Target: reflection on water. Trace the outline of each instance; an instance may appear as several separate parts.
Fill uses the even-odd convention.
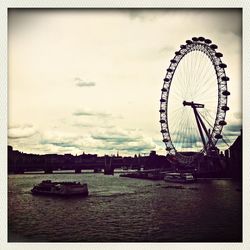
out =
[[[215,242],[238,242],[242,240],[242,193],[238,191],[241,185],[230,180],[203,180],[198,183],[184,185],[185,189],[166,188],[168,184],[162,181],[155,181],[121,178],[117,175],[113,176],[106,176],[102,174],[54,174],[48,175],[36,174],[10,175],[8,182],[9,187],[8,204],[8,221],[9,241],[24,241],[41,242],[54,241],[59,242],[63,241],[78,242],[143,242],[147,241],[154,242]],[[50,179],[54,181],[76,181],[87,182],[90,195],[84,198],[67,198],[34,196],[30,194],[31,187],[45,179]]]

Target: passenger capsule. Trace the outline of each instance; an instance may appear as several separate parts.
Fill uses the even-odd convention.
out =
[[[180,51],[176,51],[175,54],[178,55],[176,56],[181,55]]]
[[[168,78],[164,78],[165,83],[166,82],[169,82],[171,80]]]
[[[217,139],[222,139],[222,135],[220,134],[216,134],[215,137]]]
[[[223,120],[221,121],[219,121],[219,125],[223,125],[221,126],[227,125],[227,122]]]
[[[186,47],[186,45],[181,45],[180,47],[181,49],[185,49]]]
[[[204,37],[199,37],[198,40],[203,42],[205,39]]]
[[[190,40],[186,40],[186,42],[188,45],[192,44],[192,41]]]
[[[159,132],[164,133],[168,132],[165,130],[167,129],[163,129]]]
[[[210,47],[212,49],[217,49],[219,47],[217,45],[213,44],[211,44]]]
[[[162,119],[161,118],[160,123],[166,123],[166,121]]]
[[[221,79],[224,81],[229,81],[230,80],[229,77],[223,76]]]
[[[220,66],[219,67],[223,68],[227,68],[227,65],[223,63],[222,63],[218,65]]]
[[[216,52],[215,55],[217,58],[223,57],[223,54],[219,52]]]
[[[171,63],[175,63],[178,62],[174,59],[170,60]]]
[[[220,108],[224,111],[228,111],[229,109],[229,107],[225,105]]]
[[[209,39],[205,39],[205,43],[208,44],[212,43],[213,42]]]
[[[162,98],[161,97],[160,102],[166,102],[166,100]]]
[[[173,148],[170,147],[166,147],[166,150],[169,151]]]
[[[163,92],[167,92],[167,89],[166,88],[162,88],[161,91]]]
[[[230,94],[230,92],[226,90],[221,93],[225,96],[229,96]]]
[[[165,113],[165,110],[164,109],[160,109],[159,112],[161,113]]]
[[[173,72],[173,71],[170,67],[169,69],[168,67],[167,72]]]
[[[168,142],[170,140],[166,138],[165,139],[164,137],[163,142]]]
[[[197,37],[193,37],[192,39],[195,43],[196,41],[197,43],[198,39]]]

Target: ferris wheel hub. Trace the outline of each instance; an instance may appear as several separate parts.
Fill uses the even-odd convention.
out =
[[[183,102],[183,106],[191,106],[193,108],[203,108],[206,106],[203,104],[195,103],[192,101],[193,102],[188,102],[184,100]]]

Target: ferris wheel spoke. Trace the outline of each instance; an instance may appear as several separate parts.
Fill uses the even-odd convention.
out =
[[[194,96],[198,88],[199,89],[200,87],[199,82],[198,75],[200,64],[200,54],[197,50],[196,52],[197,61],[198,63],[196,68],[195,68],[193,72],[194,78],[194,82],[192,82],[192,87],[193,85],[192,91],[193,95],[192,96],[194,99]]]
[[[192,82],[193,76],[193,72],[192,74],[193,67],[193,63],[192,56],[189,54],[191,53],[187,54],[188,67],[186,71],[186,72],[190,72],[190,74],[186,74],[189,76],[189,81],[188,79],[189,85],[192,89],[194,87],[192,83],[193,81]],[[191,93],[191,98],[193,99],[193,95]],[[190,92],[192,93],[194,92]]]
[[[199,54],[196,50],[196,57],[197,59],[196,60],[197,62],[194,75],[194,85],[197,85],[198,84],[197,75],[198,70],[199,72],[200,58],[200,52]]]
[[[188,121],[186,135],[187,133],[185,144],[185,148],[189,150],[190,146],[190,139],[191,135],[190,130],[190,117],[188,117]]]
[[[184,109],[182,109],[182,112],[178,112],[177,115],[173,115],[172,113],[172,121],[173,121],[170,125],[171,127],[173,122],[173,126],[175,123],[181,124],[182,123],[182,119],[181,119],[183,115],[184,111]],[[177,126],[174,126],[173,129],[173,134],[175,134],[178,129]]]
[[[178,86],[181,85],[182,81],[180,78],[180,76],[178,75],[176,76],[175,74],[174,78],[176,78],[175,82],[175,86],[172,87],[175,87],[175,92],[178,93],[179,93],[179,95],[183,98],[185,93],[181,87]]]
[[[205,93],[208,91],[206,90],[214,91],[214,90],[212,87],[211,89],[210,80],[213,84],[215,80],[215,77],[210,77],[212,76],[208,75],[205,80],[203,79],[199,81],[202,83],[202,89],[197,83],[197,86],[195,90],[195,97],[201,95],[199,94]]]
[[[212,73],[208,71],[210,70],[209,69],[204,73],[206,74],[202,77],[200,74],[198,79],[198,83],[195,87],[195,91],[193,92],[197,94],[195,95],[199,95],[199,92],[205,89],[206,87],[208,90],[209,86],[211,89],[211,85],[210,87],[208,80],[207,82],[208,77],[209,79],[210,77],[213,82],[214,80],[214,75],[212,78],[210,74]],[[198,71],[197,73],[199,73]]]
[[[192,57],[193,62],[194,61],[193,66],[191,70],[192,74],[192,81],[190,82],[191,86],[195,86],[196,84],[196,76],[195,71],[196,73],[197,69],[198,60],[193,60],[197,57],[197,51],[193,52],[190,52],[195,54],[194,57]],[[192,56],[192,55],[191,53],[190,56]]]
[[[211,85],[207,83],[211,81],[212,83],[213,79],[208,79],[204,84],[202,90],[201,88],[197,91],[195,96],[199,96],[198,97],[203,94],[206,93],[207,95],[208,91],[210,92],[214,92],[214,88],[211,88]]]
[[[205,109],[207,106],[210,110],[212,106],[213,107],[215,108],[217,103],[215,105],[215,101],[216,103],[218,98],[217,96],[213,96],[211,95],[210,97],[204,94],[205,95],[201,96],[200,100],[203,101],[203,102],[205,106]]]
[[[181,94],[182,98],[184,98],[186,93],[187,83],[186,85],[183,78],[183,74],[181,70],[180,72],[181,73],[177,75],[177,76],[179,80],[178,80],[180,87],[179,89],[182,94],[182,96]]]
[[[182,106],[175,109],[172,109],[171,112],[173,114],[179,114],[180,112],[178,111],[180,111],[184,108]]]
[[[183,100],[182,96],[178,93],[180,92],[173,91],[175,92],[171,93],[175,98],[181,101]]]
[[[178,142],[180,142],[180,146],[182,149],[183,145],[183,142],[185,138],[185,131],[184,133],[185,128],[186,120],[185,122],[186,116],[184,120],[182,117],[183,122],[181,127],[179,131],[180,133],[179,134],[179,138]]]
[[[207,124],[207,126],[205,127],[212,129],[213,127],[214,126],[210,123],[212,122],[209,122],[209,121],[205,115],[200,112],[199,113],[203,119],[203,122]]]
[[[200,81],[203,83],[204,89],[206,88],[209,89],[207,88],[214,89],[212,88],[211,87],[211,83],[214,84],[215,77],[207,76],[207,78]]]
[[[190,56],[188,53],[187,56],[186,61],[184,57],[185,65],[185,72],[191,72],[192,69],[192,60],[190,60]],[[192,88],[192,83],[191,85],[192,80],[191,80],[193,76],[192,73],[188,74],[185,74],[188,76],[187,81],[187,85],[185,90],[185,94],[187,90],[188,89]]]
[[[204,79],[209,72],[212,72],[210,71],[212,67],[211,64],[207,65],[207,63],[203,63],[202,65],[203,65],[202,69],[196,73],[198,73],[198,78],[201,79],[203,78]],[[203,62],[206,62],[208,58],[205,58],[208,56],[204,55],[203,56]]]
[[[199,80],[199,73],[201,70],[202,55],[200,52],[198,55],[198,60],[199,62],[195,76],[196,76],[196,81],[198,84]]]
[[[193,134],[194,132],[193,137],[196,143],[199,141],[200,141],[200,137],[197,125],[195,121],[193,119]]]
[[[185,110],[183,109],[181,113],[180,111],[177,117],[176,115],[176,119],[174,119],[172,124],[171,125],[171,126],[173,130],[173,137],[174,141],[177,141],[179,143],[182,137],[179,136],[181,136],[185,120]],[[178,126],[175,126],[175,124],[179,124],[179,128]]]
[[[179,135],[178,142],[180,142],[180,146],[183,147],[184,140],[185,140],[187,124],[187,116],[184,116],[182,119],[183,123],[182,121],[181,127],[179,131]]]
[[[184,100],[186,95],[186,94],[189,87],[189,85],[190,81],[186,79],[185,84],[182,84],[182,89],[184,93],[183,98]],[[187,61],[186,63],[187,59],[186,61],[184,57],[183,62],[183,67],[181,69],[182,72],[185,72],[183,73],[186,77],[187,73],[186,75],[185,71],[187,67]]]
[[[208,120],[210,120],[210,124],[208,124],[212,127],[213,127],[212,123],[215,119],[212,115],[210,111],[209,110],[205,108],[205,111],[206,115],[205,115]]]

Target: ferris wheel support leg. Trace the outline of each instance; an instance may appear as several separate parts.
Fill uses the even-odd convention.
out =
[[[210,146],[215,147],[215,146],[212,140],[211,141],[211,136],[210,131],[209,133],[202,119],[196,109],[197,115],[197,116],[201,124],[203,129],[205,132],[208,139],[208,141],[207,146],[210,147]]]
[[[205,151],[206,149],[206,144],[204,134],[203,134],[201,125],[198,116],[199,118],[199,115],[195,107],[192,107],[193,109],[197,124],[199,131],[203,144]]]

